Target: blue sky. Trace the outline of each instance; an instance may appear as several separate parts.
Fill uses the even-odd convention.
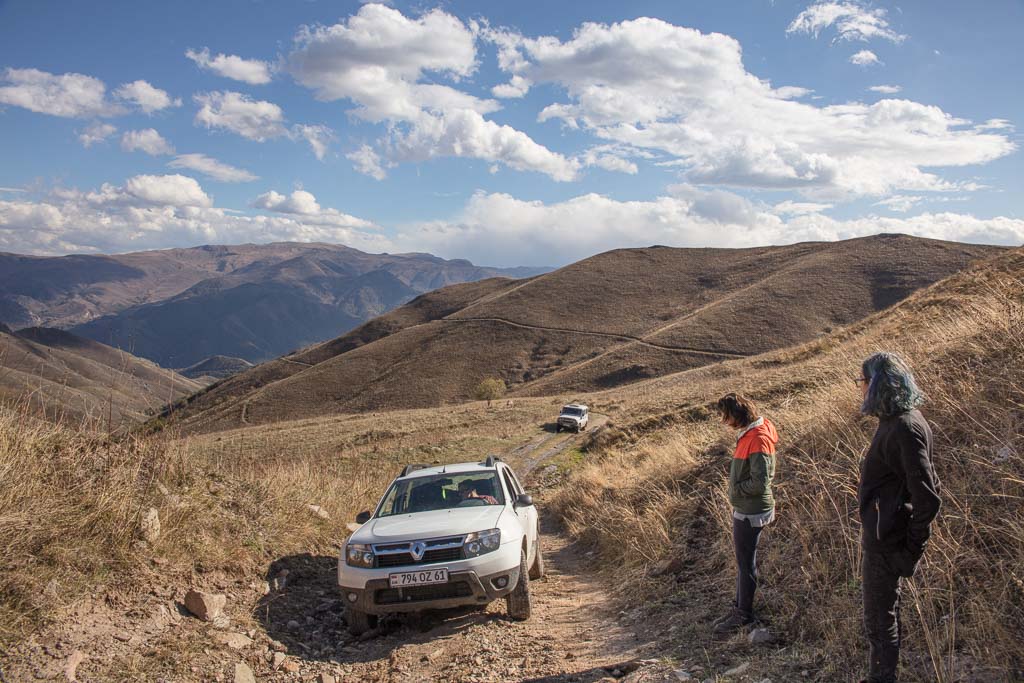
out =
[[[367,251],[424,251],[496,265],[559,265],[610,248],[633,246],[752,246],[900,231],[948,240],[1024,244],[1019,124],[1024,118],[1024,57],[1017,48],[1024,7],[1018,1],[877,3],[855,1],[407,3],[223,0],[216,2],[74,3],[20,0],[0,3],[0,248],[25,253],[115,252],[203,244],[290,240],[342,242]]]

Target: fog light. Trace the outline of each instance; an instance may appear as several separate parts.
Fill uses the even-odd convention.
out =
[[[353,592],[349,592],[347,595],[348,600],[352,603],[356,602],[358,598],[357,594]]]
[[[495,580],[495,585],[499,588],[505,588],[508,584],[508,577],[501,577]]]

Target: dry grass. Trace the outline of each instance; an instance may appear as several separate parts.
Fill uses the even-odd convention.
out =
[[[405,462],[460,462],[511,449],[537,434],[537,426],[555,414],[555,400],[523,402],[488,410],[482,402],[449,409],[289,423],[179,440],[169,433],[111,439],[81,424],[71,428],[38,421],[21,412],[0,407],[0,607],[0,643],[12,643],[60,617],[66,607],[88,595],[127,597],[154,584],[178,586],[205,585],[221,577],[259,579],[273,560],[299,551],[330,555],[348,534],[345,525],[361,510],[371,506]],[[163,530],[153,545],[140,542],[139,520],[150,507],[157,508]],[[323,520],[306,510],[309,503],[327,509],[331,519]]]
[[[635,586],[630,598],[658,601],[687,613],[676,634],[683,641],[705,640],[710,619],[726,608],[734,582],[729,512],[724,487],[732,439],[716,422],[691,407],[706,404],[726,390],[739,389],[757,397],[781,431],[778,487],[779,517],[766,536],[762,560],[764,589],[758,598],[789,653],[763,655],[783,681],[808,669],[828,681],[852,679],[866,657],[860,621],[859,538],[855,493],[860,459],[876,423],[858,415],[854,377],[864,356],[883,347],[908,357],[931,399],[923,411],[936,429],[936,467],[942,482],[944,506],[922,569],[906,593],[903,613],[908,630],[905,669],[914,681],[1018,680],[1024,667],[1024,571],[1024,478],[1020,473],[1024,458],[1024,253],[1019,251],[926,290],[895,309],[808,346],[649,383],[641,392],[616,396],[625,407],[617,420],[625,440],[607,448],[560,493],[557,508],[571,530],[595,545],[617,580]],[[676,554],[686,563],[675,584],[645,576],[654,561]],[[730,642],[720,652],[738,647]]]

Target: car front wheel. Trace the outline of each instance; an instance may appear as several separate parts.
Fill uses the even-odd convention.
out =
[[[524,621],[529,619],[531,614],[531,599],[529,585],[529,575],[526,552],[522,550],[520,564],[519,580],[513,591],[506,596],[507,611],[510,618],[517,621]]]
[[[346,614],[346,619],[349,632],[354,636],[359,636],[377,626],[378,620],[377,615],[372,615],[362,611],[349,608]]]

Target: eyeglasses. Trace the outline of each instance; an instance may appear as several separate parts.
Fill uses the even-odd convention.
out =
[[[857,377],[853,378],[854,383],[858,386],[869,383],[869,380],[865,378],[861,377]]]

